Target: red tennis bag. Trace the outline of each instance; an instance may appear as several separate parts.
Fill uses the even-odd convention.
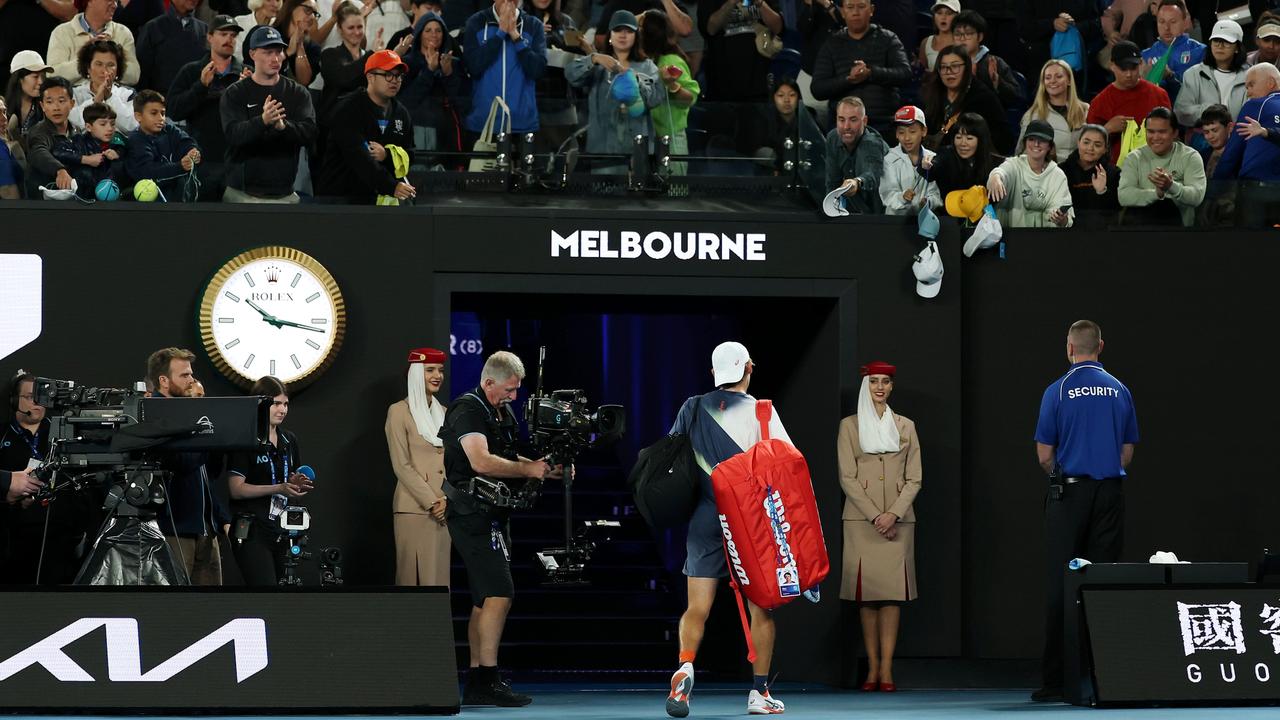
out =
[[[759,400],[755,408],[761,431],[761,441],[716,466],[711,476],[730,576],[748,645],[748,659],[754,662],[755,654],[742,595],[761,608],[772,609],[788,603],[819,584],[829,574],[829,562],[808,467],[803,455],[792,445],[780,439],[770,439],[769,422],[772,416],[772,401]]]

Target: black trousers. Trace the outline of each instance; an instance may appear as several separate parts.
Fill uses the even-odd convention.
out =
[[[1085,480],[1065,485],[1060,499],[1055,499],[1052,491],[1047,495],[1045,506],[1046,530],[1046,601],[1045,642],[1042,670],[1044,688],[1062,688],[1064,667],[1064,577],[1067,563],[1076,556],[1097,563],[1117,563],[1122,549],[1124,502],[1122,482],[1119,478],[1102,480]]]
[[[266,523],[261,523],[255,520],[248,536],[243,542],[231,541],[232,552],[246,586],[275,586],[284,573],[283,566],[286,545],[282,542],[277,542],[278,534],[264,527]]]

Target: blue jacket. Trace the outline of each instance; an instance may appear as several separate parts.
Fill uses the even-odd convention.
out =
[[[132,180],[151,179],[155,181],[168,201],[175,202],[183,200],[181,189],[188,173],[181,166],[181,160],[189,151],[198,147],[194,140],[180,128],[167,121],[162,132],[156,135],[149,135],[137,129],[128,135],[128,152],[126,156],[126,167]]]
[[[1188,69],[1202,63],[1208,46],[1193,39],[1185,33],[1174,39],[1173,48],[1166,67],[1173,73],[1157,83],[1169,94],[1171,102],[1175,100],[1182,83],[1181,79]],[[1147,62],[1155,63],[1161,59],[1169,46],[1158,38],[1152,46],[1142,51],[1142,59]]]
[[[514,43],[498,29],[498,23],[491,6],[469,17],[462,34],[465,62],[474,84],[471,109],[464,123],[466,129],[477,133],[483,130],[494,97],[502,95],[510,111],[513,131],[520,133],[535,132],[540,128],[534,83],[543,75],[547,64],[545,35],[542,23],[531,15],[521,12],[517,22],[522,39]]]
[[[1231,133],[1226,146],[1215,170],[1214,179],[1238,179],[1258,181],[1280,182],[1280,132],[1280,91],[1261,98],[1248,100],[1243,106],[1237,119],[1237,123],[1242,123],[1246,117],[1256,118],[1268,131],[1268,138],[1243,139],[1235,133]]]
[[[109,146],[118,153],[121,159],[113,161],[106,158],[96,167],[81,164],[81,157],[88,155],[94,155],[104,151],[101,142],[85,131],[59,142],[53,149],[53,155],[69,172],[77,183],[77,193],[80,197],[91,200],[95,198],[97,184],[105,179],[115,180],[120,187],[125,187],[127,180],[125,170],[127,154],[122,136],[117,132]]]

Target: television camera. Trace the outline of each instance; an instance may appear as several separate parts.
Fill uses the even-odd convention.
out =
[[[174,453],[255,448],[265,436],[270,399],[252,397],[216,398],[180,398],[146,397],[142,382],[129,389],[84,386],[74,381],[36,377],[33,389],[33,402],[45,408],[49,424],[50,451],[42,464],[33,473],[47,484],[34,497],[45,506],[65,493],[96,492],[104,499],[102,508],[108,514],[76,581],[98,584],[104,577],[167,584],[181,581],[185,574],[176,571],[155,521],[158,512],[165,509]],[[154,545],[158,566],[124,573],[102,571],[104,566],[120,559],[111,557],[117,540],[135,543],[144,542]],[[135,547],[126,552],[136,560],[139,551]]]

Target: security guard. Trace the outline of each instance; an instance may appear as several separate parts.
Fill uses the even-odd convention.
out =
[[[511,510],[481,501],[470,492],[473,479],[539,479],[558,476],[545,461],[520,458],[516,453],[516,422],[508,405],[515,399],[525,373],[523,363],[512,353],[501,350],[488,358],[482,371],[480,385],[455,399],[448,409],[438,436],[443,441],[446,478],[444,487],[447,500],[446,521],[452,543],[463,560],[474,605],[467,630],[470,647],[470,669],[461,702],[465,705],[525,706],[533,700],[530,696],[517,693],[499,676],[497,664],[498,645],[515,590],[510,568],[508,517]]]
[[[1067,338],[1067,354],[1071,367],[1066,374],[1048,386],[1042,399],[1035,438],[1039,463],[1050,479],[1045,509],[1047,549],[1047,614],[1042,687],[1031,695],[1034,701],[1050,702],[1063,700],[1063,602],[1065,566],[1072,558],[1079,557],[1095,562],[1118,562],[1122,545],[1124,500],[1122,481],[1139,437],[1133,400],[1126,386],[1104,370],[1098,359],[1103,347],[1100,327],[1090,320],[1080,320],[1070,327]]]

